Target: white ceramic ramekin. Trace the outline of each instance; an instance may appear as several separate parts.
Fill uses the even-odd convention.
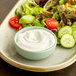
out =
[[[47,57],[53,53],[56,47],[57,41],[57,39],[55,35],[51,30],[41,27],[35,26],[31,26],[33,27],[28,27],[24,28],[18,32],[16,34],[14,40],[15,43],[15,47],[18,53],[25,58],[33,60],[39,60]],[[24,48],[19,47],[18,43],[17,42],[17,37],[19,33],[24,32],[29,30],[33,30],[34,29],[42,29],[47,31],[53,35],[55,40],[54,44],[49,48],[45,50],[43,50],[36,52],[38,51],[35,52],[22,49]]]

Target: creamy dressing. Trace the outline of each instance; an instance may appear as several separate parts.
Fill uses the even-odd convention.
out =
[[[18,34],[17,41],[17,45],[18,43],[19,47],[23,48],[24,50],[33,51],[34,52],[41,51],[45,50],[49,48],[53,45],[54,45],[55,41],[55,39],[53,35],[47,31],[42,29],[35,29],[33,30],[29,30]]]

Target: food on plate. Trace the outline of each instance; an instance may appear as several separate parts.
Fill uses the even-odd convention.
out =
[[[32,51],[36,51],[34,52],[45,50],[49,48],[54,45],[55,41],[55,39],[53,35],[47,31],[42,29],[36,29],[32,30],[29,30],[18,34],[17,39],[17,44],[22,48],[25,50]]]
[[[59,0],[59,5],[61,5],[65,3],[65,0]]]
[[[19,18],[15,17],[12,17],[9,21],[9,23],[12,27],[17,28],[18,28],[23,25],[21,24],[19,24]]]
[[[75,21],[72,25],[73,30],[76,31],[76,23]]]
[[[28,24],[32,23],[35,19],[35,17],[31,15],[26,15],[22,17],[21,17],[19,21],[20,24]]]
[[[75,41],[76,41],[76,36],[74,35],[76,32],[75,33],[76,29],[76,0],[43,0],[45,1],[41,0],[25,0],[21,6],[17,8],[16,7],[15,13],[16,17],[11,18],[9,21],[9,23],[12,27],[17,28],[17,32],[18,31],[23,28],[34,26],[37,26],[44,27],[55,33],[55,34],[57,37],[57,44],[61,46],[61,45],[64,46],[61,44],[61,40],[63,36],[64,38],[64,35],[68,34],[73,36]]]
[[[61,41],[61,45],[66,48],[70,48],[74,47],[75,43],[75,41],[72,35],[68,34],[66,34],[62,36]]]
[[[60,38],[65,34],[72,34],[72,27],[68,26],[65,26],[61,28],[58,33],[58,37]]]
[[[72,34],[75,40],[76,43],[76,30],[72,32],[74,33]]]
[[[48,0],[35,0],[36,3],[41,6],[44,6],[45,4]]]
[[[46,25],[48,29],[56,29],[58,27],[58,23],[56,19],[50,18],[49,17],[46,21]]]

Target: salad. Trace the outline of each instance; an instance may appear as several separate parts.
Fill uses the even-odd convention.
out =
[[[20,29],[33,26],[38,26],[47,28],[52,31],[54,32],[57,37],[57,44],[65,48],[71,48],[75,46],[76,42],[76,0],[26,0],[22,5],[15,10],[15,17],[12,17],[9,21],[10,26],[11,26],[16,29],[17,33]]]

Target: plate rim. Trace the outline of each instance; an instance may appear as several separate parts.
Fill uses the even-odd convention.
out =
[[[30,71],[39,72],[44,72],[55,71],[66,68],[67,67],[74,63],[76,60],[76,55],[73,56],[75,57],[73,57],[67,61],[63,63],[57,65],[45,67],[40,66],[36,67],[38,66],[33,66],[22,64],[24,63],[19,63],[16,61],[12,59],[5,55],[4,54],[4,53],[0,51],[0,57],[5,61],[13,66],[14,66],[21,69]]]
[[[75,55],[67,61],[63,63],[53,66],[48,67],[50,66],[47,67],[39,67],[35,66],[25,65],[21,63],[16,62],[18,61],[13,60],[7,56],[0,50],[0,57],[5,61],[13,66],[17,67],[18,68],[30,71],[41,72],[46,72],[59,70],[69,66],[75,62],[76,60],[76,55]],[[18,0],[18,1],[11,10],[8,14],[4,19],[0,25],[0,29],[2,25],[6,19],[13,10],[14,8],[15,10],[15,8],[19,3],[21,0]]]

